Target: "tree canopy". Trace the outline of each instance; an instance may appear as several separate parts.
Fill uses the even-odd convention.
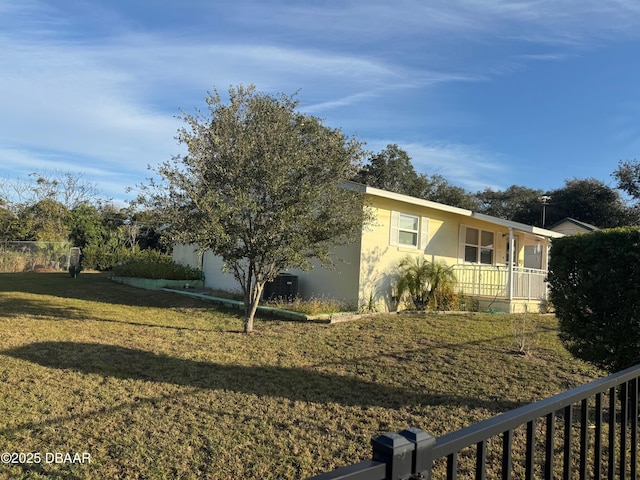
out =
[[[564,187],[550,191],[547,195],[551,197],[547,211],[547,227],[567,217],[573,218],[603,228],[618,227],[632,223],[629,210],[618,191],[607,185],[603,182],[594,178],[580,179],[575,178],[565,181]]]
[[[428,175],[421,173],[417,173],[407,152],[400,148],[395,144],[390,144],[380,152],[371,156],[368,161],[358,172],[353,180],[373,187],[428,200],[468,209],[475,209],[476,203],[473,195],[462,188],[452,185],[441,175]]]
[[[633,199],[640,204],[640,163],[636,160],[628,160],[626,161],[620,161],[617,168],[612,175],[617,181],[617,187],[628,194]]]
[[[325,125],[317,118],[296,112],[298,102],[293,96],[281,95],[274,97],[256,91],[255,86],[229,88],[229,102],[225,104],[217,90],[205,97],[209,112],[183,113],[184,127],[178,131],[178,140],[187,146],[188,153],[163,163],[156,170],[161,182],[143,186],[141,202],[162,214],[175,241],[199,246],[221,257],[242,288],[245,305],[245,332],[253,331],[253,319],[265,283],[287,268],[309,269],[314,258],[324,263],[331,263],[330,252],[333,247],[358,239],[367,218],[360,194],[342,187],[343,181],[354,177],[363,154],[360,143]]]
[[[479,204],[479,211],[490,215],[531,225],[548,227],[568,217],[592,224],[600,228],[607,228],[635,224],[635,218],[632,209],[628,208],[618,191],[599,180],[592,178],[582,179],[574,178],[565,181],[565,186],[549,191],[545,191],[514,185],[503,191],[495,191],[488,188],[476,194]]]
[[[475,195],[478,200],[480,212],[500,218],[516,221],[527,224],[536,225],[541,224],[541,220],[542,204],[541,199],[544,191],[521,186],[513,185],[503,191],[495,191],[489,187]]]
[[[617,188],[622,191],[631,198],[630,205],[628,206],[629,218],[628,224],[640,224],[640,163],[636,160],[619,161],[618,168],[611,174],[617,180]]]
[[[371,156],[368,161],[359,171],[354,180],[372,187],[412,196],[419,197],[423,192],[425,182],[424,176],[417,173],[407,152],[399,148],[397,144],[390,144],[380,152]]]

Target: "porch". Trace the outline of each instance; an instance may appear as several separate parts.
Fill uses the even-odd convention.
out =
[[[512,313],[539,312],[541,306],[548,298],[548,290],[546,281],[547,271],[541,269],[511,266],[500,266],[473,264],[460,264],[452,266],[458,281],[456,287],[457,291],[478,299],[482,310],[490,309]]]

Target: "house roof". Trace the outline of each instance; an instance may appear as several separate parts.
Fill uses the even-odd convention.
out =
[[[558,232],[500,218],[444,204],[393,192],[372,187],[362,184],[348,181],[343,183],[345,187],[365,194],[399,201],[455,214],[484,221],[493,224],[544,237],[553,238],[558,238],[566,235]]]
[[[584,229],[588,231],[595,231],[600,229],[594,225],[584,222],[568,217],[567,217],[551,225],[548,229],[552,229],[566,222],[575,225]]]

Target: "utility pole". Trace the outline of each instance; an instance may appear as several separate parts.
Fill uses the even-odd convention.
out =
[[[549,203],[551,199],[551,196],[545,195],[544,195],[540,197],[540,198],[542,202],[542,228],[545,228],[546,218],[546,207]]]

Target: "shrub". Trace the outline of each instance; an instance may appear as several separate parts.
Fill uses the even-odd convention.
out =
[[[620,228],[555,239],[551,250],[549,279],[550,289],[550,298],[559,320],[560,337],[567,349],[575,356],[610,372],[614,372],[640,363],[640,228]]]
[[[44,271],[47,270],[57,270],[64,268],[69,247],[69,244],[62,242],[18,241],[16,242],[6,242],[0,246],[0,272]]]
[[[460,304],[458,296],[450,285],[445,285],[447,286],[436,289],[429,304],[429,308],[433,310],[451,311],[460,309]]]
[[[422,257],[414,256],[406,256],[399,264],[397,268],[395,287],[399,298],[408,293],[416,309],[420,311],[428,308],[437,309],[441,308],[440,301],[446,302],[451,295],[446,293],[450,289],[454,296],[453,289],[456,279],[452,268],[440,262],[430,262]]]
[[[308,315],[328,314],[351,310],[344,303],[334,299],[322,297],[313,297],[307,300],[296,297],[292,299],[288,299],[279,297],[266,302],[266,306],[289,310]]]
[[[83,256],[83,267],[89,269],[94,269],[103,271],[111,269],[117,264],[125,262],[134,255],[128,248],[118,246],[110,244],[89,244],[83,248],[82,252]]]
[[[201,270],[175,263],[170,256],[151,250],[145,250],[136,254],[130,259],[124,263],[113,267],[113,274],[119,276],[144,278],[174,280],[201,280],[203,277]]]
[[[20,254],[20,253],[4,249],[0,253],[0,272],[6,273],[10,273],[21,272],[26,270],[28,260],[25,256]]]
[[[370,291],[368,296],[364,299],[360,301],[359,307],[358,311],[362,313],[375,313],[379,311],[378,304],[373,291]]]
[[[457,295],[458,301],[458,309],[462,311],[475,312],[479,312],[479,303],[478,299],[464,294],[461,292]]]
[[[539,336],[538,315],[519,314],[511,316],[511,325],[513,336],[513,340],[515,351],[521,355],[528,356],[532,353],[533,348],[537,345]]]

